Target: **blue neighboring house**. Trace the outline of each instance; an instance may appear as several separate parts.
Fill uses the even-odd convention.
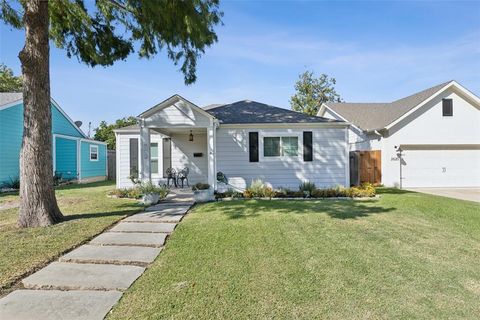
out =
[[[75,180],[79,182],[89,182],[105,180],[107,173],[107,147],[105,143],[89,139],[82,131],[68,116],[52,98],[51,104],[52,114],[53,171],[51,175],[58,174],[64,179]],[[22,93],[0,93],[0,186],[19,177],[19,159],[23,130],[23,100]]]

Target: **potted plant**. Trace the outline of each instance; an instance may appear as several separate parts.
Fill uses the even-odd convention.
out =
[[[194,198],[196,203],[212,201],[214,199],[213,190],[211,190],[210,185],[206,183],[197,183],[191,188],[194,192]]]
[[[161,198],[165,198],[168,193],[168,188],[164,187],[159,187],[155,186],[152,182],[144,182],[139,184],[139,189],[143,196],[142,201],[144,205],[153,205],[158,203],[160,199]]]

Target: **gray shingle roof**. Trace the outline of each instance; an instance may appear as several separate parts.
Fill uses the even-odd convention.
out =
[[[375,130],[384,128],[389,124],[396,120],[409,111],[433,95],[452,82],[453,81],[449,81],[422,91],[401,99],[388,103],[334,103],[328,102],[326,105],[347,120],[364,130]]]
[[[8,104],[15,101],[20,100],[23,98],[23,94],[22,93],[10,92],[1,92],[0,95],[0,106]]]
[[[310,116],[302,113],[289,110],[249,100],[242,100],[234,103],[216,106],[209,105],[206,111],[218,119],[221,124],[252,124],[257,123],[261,124],[268,123],[315,123],[338,122],[342,122],[316,116]]]
[[[327,123],[344,122],[316,116],[310,116],[302,113],[289,110],[249,100],[244,100],[229,104],[212,104],[205,107],[202,109],[204,110],[219,120],[220,124],[259,124],[272,123],[276,124],[285,123]],[[114,131],[123,131],[139,129],[139,125],[133,125],[117,129]]]

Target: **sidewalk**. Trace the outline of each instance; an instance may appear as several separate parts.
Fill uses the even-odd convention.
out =
[[[103,319],[106,315],[137,278],[142,275],[148,265],[153,262],[162,249],[167,238],[193,204],[193,195],[189,192],[176,191],[163,202],[148,208],[143,212],[127,217],[110,229],[85,244],[66,254],[39,271],[22,280],[25,289],[16,290],[0,300],[0,319],[5,320],[13,319],[18,320],[28,319],[43,320],[65,319],[72,320]]]

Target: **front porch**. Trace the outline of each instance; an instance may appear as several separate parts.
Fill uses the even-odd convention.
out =
[[[138,149],[139,157],[139,178],[143,181],[149,181],[162,184],[167,182],[169,171],[178,173],[182,170],[187,169],[188,173],[185,183],[192,185],[196,183],[207,183],[216,190],[216,171],[215,146],[217,121],[212,116],[197,106],[178,96],[174,96],[139,116],[140,132]]]

